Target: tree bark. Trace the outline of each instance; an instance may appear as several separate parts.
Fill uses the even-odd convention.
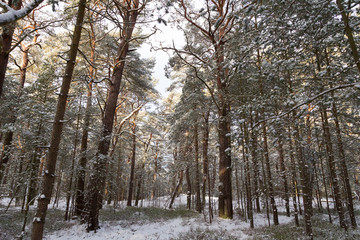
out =
[[[259,213],[261,212],[260,203],[259,192],[259,181],[258,183],[259,175],[259,166],[257,152],[257,144],[258,144],[256,135],[255,130],[253,127],[253,119],[252,108],[250,108],[250,124],[252,128],[251,133],[251,155],[253,167],[253,171],[254,177],[253,182],[252,180],[254,187],[254,192],[256,208],[256,212]]]
[[[73,183],[74,174],[75,164],[76,155],[78,143],[78,138],[80,119],[80,112],[81,104],[81,100],[80,98],[79,110],[79,114],[78,114],[76,126],[74,140],[72,158],[71,171],[70,173],[68,186],[66,200],[66,206],[64,218],[65,221],[69,219],[70,215],[69,209],[70,207],[70,200],[72,195]]]
[[[209,132],[210,134],[209,127],[209,121],[210,111],[208,111],[203,115],[204,119],[203,136],[202,143],[202,147],[203,167],[203,187],[202,192],[203,198],[202,200],[203,204],[203,208],[205,211],[206,199],[205,201],[206,195],[206,186],[207,184],[208,192],[208,203],[209,219],[210,223],[212,222],[213,214],[212,210],[211,193],[210,179],[209,166],[208,148],[209,144]]]
[[[183,179],[183,174],[184,176],[183,170],[180,170],[179,175],[179,181],[174,190],[173,191],[171,199],[169,206],[170,210],[172,208],[175,198],[182,183]]]
[[[232,194],[232,184],[231,177],[232,173],[231,164],[231,140],[230,133],[231,135],[230,124],[230,117],[229,115],[230,107],[227,103],[223,108],[219,110],[218,130],[219,144],[219,180],[219,217],[233,219]]]
[[[105,107],[103,120],[101,137],[100,139],[96,156],[96,160],[94,164],[92,173],[90,177],[88,201],[89,205],[88,231],[99,229],[99,211],[101,204],[103,191],[105,184],[107,157],[110,145],[110,141],[112,132],[117,102],[124,69],[129,46],[138,15],[142,9],[139,8],[139,0],[136,0],[127,5],[128,9],[125,9],[122,15],[123,21],[123,26],[116,60],[111,79],[110,88]]]
[[[290,217],[290,209],[289,192],[287,180],[285,164],[284,151],[283,145],[283,141],[281,133],[279,133],[278,146],[279,159],[280,171],[280,176],[281,176],[284,188],[284,194],[283,194],[285,202],[286,212],[287,216]]]
[[[127,206],[132,206],[132,200],[133,194],[135,170],[136,152],[136,126],[135,119],[134,121],[131,128],[132,130],[132,149],[131,164],[130,171],[129,186],[128,191]]]
[[[15,23],[11,23],[4,26],[3,27],[3,32],[1,36],[0,49],[0,98],[1,98],[3,90],[3,84],[4,84],[7,67],[11,48],[13,36],[15,28]],[[13,0],[9,0],[9,6],[13,8],[14,10],[18,10],[21,8],[22,4],[22,0],[20,0],[16,1],[16,5],[13,4]]]
[[[335,125],[338,153],[340,162],[342,173],[345,189],[346,197],[347,201],[346,202],[349,214],[352,227],[355,229],[357,226],[354,210],[353,204],[352,193],[348,171],[345,152],[342,138],[341,134],[341,130],[339,120],[338,112],[334,97],[334,92],[332,92],[331,95],[333,99],[332,106],[332,110],[333,118]],[[325,55],[326,63],[328,67],[328,72],[332,77],[332,74],[330,70],[330,60],[328,56],[327,50],[325,48]],[[346,22],[347,22],[346,26],[349,27],[348,23],[348,19]],[[353,56],[357,55],[358,57],[358,53],[354,53],[356,54]],[[344,18],[348,15],[346,15],[342,17]],[[330,82],[330,87],[332,87],[332,85]],[[356,51],[357,49],[355,45]]]
[[[88,84],[87,94],[86,107],[83,125],[82,130],[82,135],[80,149],[80,158],[77,171],[76,198],[75,196],[75,215],[84,218],[85,216],[85,181],[87,161],[87,151],[89,128],[90,124],[92,101],[92,80],[95,76],[95,70],[93,66],[95,59],[95,54],[96,42],[95,33],[93,25],[91,18],[89,22],[90,26],[90,58],[89,75],[90,81]]]
[[[298,122],[296,119],[296,113],[297,112],[293,111],[293,119],[295,119],[292,127],[295,132],[295,142],[296,154],[299,166],[300,172],[300,179],[302,187],[303,200],[304,210],[304,216],[305,228],[307,236],[311,239],[313,239],[312,222],[311,223],[312,213],[312,191],[311,178],[310,165],[305,162],[303,151],[301,144],[300,130],[299,127]]]
[[[328,194],[328,189],[327,185],[328,185],[326,180],[324,166],[323,161],[323,157],[321,156],[319,156],[320,163],[320,167],[322,178],[322,183],[324,188],[326,201],[327,211],[329,219],[329,222],[332,223],[332,219],[331,214],[329,203]],[[322,152],[322,149],[320,139],[318,135],[318,131],[315,131],[315,135],[317,142],[317,144],[318,152]],[[315,129],[316,129],[316,124],[315,127],[314,125]]]
[[[66,104],[71,82],[76,60],[79,44],[86,6],[86,0],[80,0],[78,6],[79,6],[77,16],[76,22],[69,54],[69,59],[67,62],[64,75],[56,110],[51,137],[50,148],[48,154],[46,167],[40,196],[38,199],[38,205],[33,224],[31,239],[34,240],[38,240],[42,239],[46,214],[48,206],[50,202],[55,178],[55,171],[61,137],[63,126],[63,119],[65,114]]]
[[[242,141],[243,149],[243,156],[245,163],[245,180],[247,204],[247,215],[250,221],[250,228],[254,228],[253,208],[252,204],[252,200],[251,181],[250,166],[249,159],[248,154],[249,156],[249,135],[247,129],[247,125],[243,123],[243,129],[245,141],[246,142]]]
[[[289,151],[291,168],[291,172],[292,190],[292,196],[294,212],[294,217],[296,226],[299,226],[298,210],[297,205],[297,197],[298,193],[297,188],[297,182],[296,165],[294,157],[294,153],[293,142],[291,134],[291,128],[289,124],[289,128],[288,130],[289,134],[288,138],[289,146]]]
[[[347,226],[345,220],[344,211],[342,203],[341,194],[338,181],[338,174],[337,176],[333,150],[329,124],[326,110],[322,104],[321,104],[320,108],[322,120],[323,132],[325,143],[325,144],[327,155],[329,170],[330,177],[334,193],[335,202],[335,206],[337,210],[339,216],[340,222],[340,226],[346,230]]]
[[[343,145],[343,143],[341,135],[341,131],[338,116],[337,108],[335,102],[332,103],[332,108],[333,118],[335,123],[338,151],[341,167],[342,174],[344,182],[347,202],[346,200],[346,202],[351,222],[352,227],[355,229],[357,226],[354,210],[352,195],[352,193],[348,171],[348,170],[346,162],[346,157]]]
[[[195,204],[196,208],[195,208],[197,212],[201,213],[202,209],[201,197],[200,180],[199,158],[199,153],[198,134],[198,128],[197,121],[195,122],[194,131],[194,139],[195,157],[195,175],[196,173],[195,180],[195,185],[196,199]]]
[[[187,191],[186,193],[187,197],[187,207],[190,211],[192,205],[191,204],[192,188],[190,172],[191,162],[192,149],[191,142],[188,135],[190,134],[187,131],[185,138],[186,138],[185,143],[185,150],[184,154],[185,158],[185,164],[186,166],[185,171],[185,175]]]

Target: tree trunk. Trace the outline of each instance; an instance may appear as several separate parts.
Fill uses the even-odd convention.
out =
[[[203,187],[202,191],[203,197],[202,201],[203,203],[203,208],[205,211],[206,199],[205,201],[206,195],[206,186],[207,184],[208,192],[208,198],[209,198],[208,203],[209,219],[211,224],[213,215],[212,211],[211,192],[210,180],[209,165],[208,151],[209,139],[209,121],[210,111],[208,111],[204,114],[204,118],[203,137],[202,142],[203,170]]]
[[[338,175],[337,177],[335,162],[333,150],[329,124],[326,110],[322,104],[321,104],[320,108],[321,112],[323,131],[325,143],[326,150],[327,154],[328,162],[330,177],[334,193],[335,202],[335,206],[337,210],[339,216],[340,222],[340,226],[346,230],[347,228],[344,215],[344,210],[342,205],[341,194],[338,181]]]
[[[138,177],[137,191],[135,199],[135,205],[137,208],[138,204],[138,203],[141,197],[141,194],[142,184],[144,180],[143,181],[143,176],[142,172],[144,171],[145,164],[143,163],[140,170],[141,172]]]
[[[154,166],[153,181],[153,185],[151,197],[153,200],[156,197],[157,185],[158,166],[158,156],[159,152],[158,143],[157,141],[156,146],[154,157]]]
[[[354,210],[352,196],[352,192],[350,182],[347,165],[346,162],[346,158],[341,135],[341,131],[339,122],[337,108],[335,102],[333,102],[332,105],[332,109],[333,117],[335,124],[337,141],[338,151],[341,166],[342,174],[344,182],[346,195],[347,197],[347,201],[346,201],[352,227],[355,229],[357,226]]]
[[[180,170],[179,177],[179,181],[174,190],[172,194],[171,200],[169,206],[170,210],[172,208],[175,198],[182,183],[183,179],[183,174],[184,176],[183,170]]]
[[[130,175],[128,192],[127,205],[128,206],[132,206],[132,200],[134,184],[135,169],[136,151],[136,125],[135,120],[134,120],[132,128],[132,153],[131,162]]]
[[[206,196],[206,185],[208,180],[209,182],[209,170],[208,151],[209,129],[209,128],[208,124],[210,111],[208,111],[203,115],[204,119],[204,123],[202,133],[203,131],[202,144],[202,148],[203,168],[203,176],[202,195],[203,209],[205,208]]]
[[[267,132],[265,123],[263,123],[263,128],[262,126],[263,132],[263,136],[264,146],[263,144],[264,149],[264,153],[266,169],[267,178],[267,182],[269,193],[270,201],[273,213],[273,217],[274,225],[279,225],[277,208],[275,200],[274,193],[272,178],[270,162],[268,147]]]
[[[293,111],[293,119],[295,119],[292,127],[295,132],[295,142],[296,154],[299,166],[300,172],[300,177],[301,181],[303,198],[304,210],[304,216],[305,228],[307,236],[311,239],[313,239],[312,224],[311,220],[312,216],[312,186],[310,181],[311,179],[310,165],[305,163],[303,151],[301,144],[300,130],[299,127],[298,122],[296,119],[296,113],[297,112]]]
[[[10,157],[11,147],[13,136],[13,131],[8,131],[5,133],[4,140],[2,146],[2,152],[0,158],[0,182],[4,184],[5,182],[5,174],[6,166],[9,161]],[[16,121],[12,121],[12,124],[16,123],[14,122]]]
[[[284,188],[284,196],[286,211],[287,216],[290,217],[290,213],[289,194],[288,185],[287,180],[285,164],[284,153],[283,145],[283,141],[281,133],[279,133],[278,146],[279,159],[280,171],[280,176],[281,176]]]
[[[321,172],[322,176],[322,181],[324,188],[326,201],[328,217],[329,217],[329,222],[332,223],[332,219],[331,214],[329,203],[328,194],[328,185],[326,180],[324,167],[323,162],[323,157],[321,156],[319,156]],[[322,152],[321,143],[318,134],[318,133],[316,130],[315,134],[317,141],[318,152]],[[316,126],[315,127],[316,129]]]
[[[190,172],[190,168],[188,165],[185,170],[186,179],[187,191],[187,207],[190,211],[191,207],[191,198],[192,192],[191,183]]]
[[[70,213],[69,213],[71,194],[72,196],[73,179],[74,175],[75,161],[77,148],[78,142],[78,136],[80,120],[80,114],[78,114],[77,120],[75,133],[74,140],[73,149],[72,160],[71,169],[68,186],[67,192],[66,203],[66,208],[64,218],[65,221],[69,219]],[[79,107],[79,111],[80,113],[81,103],[81,99],[80,101]]]
[[[253,213],[252,200],[251,181],[250,167],[248,155],[249,155],[249,135],[247,130],[247,126],[248,125],[244,124],[243,129],[245,141],[246,142],[242,141],[243,149],[243,156],[245,163],[245,180],[247,203],[247,215],[250,221],[250,228],[254,228],[254,222]]]
[[[91,31],[90,42],[90,61],[91,63],[89,67],[89,75],[90,81],[88,84],[86,107],[82,131],[82,135],[80,149],[80,158],[77,170],[77,182],[76,186],[75,209],[75,215],[84,218],[85,216],[85,183],[87,160],[87,151],[89,128],[90,124],[92,101],[92,80],[95,76],[95,70],[93,66],[95,59],[95,51],[96,43],[94,27],[93,26],[91,18],[89,22]]]
[[[195,122],[194,131],[194,139],[195,157],[195,175],[196,173],[195,180],[195,184],[196,200],[195,202],[196,208],[195,208],[197,212],[201,213],[202,209],[201,197],[200,180],[199,158],[199,153],[198,134],[198,128],[197,121]]]
[[[121,164],[122,162],[121,149],[122,151],[121,144],[121,140],[119,143],[119,148],[117,164],[116,175],[116,191],[115,189],[116,194],[115,195],[114,206],[117,206],[118,202],[121,198],[121,191],[122,187],[121,181],[122,173],[121,169],[122,170]]]
[[[259,166],[257,152],[257,144],[258,144],[256,135],[255,130],[253,127],[253,123],[254,123],[253,119],[252,108],[250,108],[250,124],[252,128],[251,133],[251,154],[253,166],[253,170],[254,178],[252,182],[253,182],[254,188],[254,192],[256,207],[256,212],[259,213],[261,212],[260,203],[259,192],[259,181],[258,183],[259,175]]]
[[[14,23],[10,23],[2,27],[3,31],[0,40],[1,38],[0,49],[0,97],[2,96],[3,86],[5,79],[6,72],[9,58],[9,56],[11,48],[13,36],[16,24]],[[16,5],[12,4],[13,0],[9,0],[9,6],[15,10],[19,10],[21,8],[22,4],[22,0],[20,0],[16,1]]]
[[[355,229],[357,226],[354,210],[352,197],[352,193],[346,160],[346,157],[344,149],[343,144],[340,125],[339,121],[338,112],[334,97],[334,92],[330,92],[333,99],[332,106],[332,110],[333,118],[335,125],[338,152],[342,173],[345,189],[347,200],[346,202],[349,214],[352,227]],[[328,67],[328,73],[332,76],[330,65],[330,60],[328,56],[327,50],[325,48],[325,55],[326,63]],[[343,20],[346,26],[344,27],[349,28],[348,31],[351,30],[349,25],[348,20],[346,20],[347,15],[342,12]],[[359,57],[357,51],[353,53],[354,59],[356,55],[358,60],[359,61]],[[337,1],[338,5],[340,5],[341,10],[341,2]],[[354,46],[354,51],[358,49]],[[358,61],[356,66],[360,66]],[[332,87],[332,83],[330,81],[330,87]],[[350,31],[349,35],[351,35],[351,31]]]
[[[230,115],[229,117],[230,105],[226,104],[219,112],[218,128],[219,146],[219,208],[219,217],[233,219],[232,194],[232,184],[231,177],[232,173],[231,164],[231,144]]]
[[[99,211],[101,204],[103,191],[105,184],[107,157],[109,149],[115,114],[119,92],[126,60],[127,52],[128,54],[129,45],[136,22],[138,14],[140,13],[139,5],[139,1],[136,0],[126,7],[130,9],[126,9],[123,14],[123,27],[116,60],[111,79],[110,88],[105,107],[103,120],[101,137],[100,139],[96,156],[96,160],[94,164],[92,173],[90,177],[88,201],[89,205],[88,231],[99,229]]]
[[[292,198],[293,200],[294,216],[296,226],[299,226],[298,210],[297,205],[297,197],[298,193],[297,188],[297,182],[296,165],[294,157],[294,152],[293,143],[291,135],[291,129],[290,125],[288,130],[289,134],[289,141],[288,139],[289,145],[289,151],[291,168],[292,189],[292,193],[293,197]]]
[[[79,7],[72,41],[69,53],[69,59],[67,62],[64,75],[56,110],[50,145],[44,178],[41,190],[41,194],[38,200],[38,205],[33,224],[31,239],[34,240],[38,240],[42,239],[46,214],[48,206],[50,202],[55,178],[55,171],[61,137],[63,126],[63,120],[65,112],[67,99],[73,72],[76,60],[79,44],[86,6],[86,0],[79,0]]]
[[[274,195],[274,191],[272,177],[270,162],[269,152],[268,148],[267,129],[266,123],[265,120],[262,124],[263,145],[265,161],[267,178],[267,183],[271,206],[272,206],[273,216],[274,225],[279,225],[277,208]],[[257,50],[257,62],[259,74],[260,78],[258,80],[260,96],[264,97],[263,82],[262,75],[262,57],[259,50]],[[263,106],[262,106],[260,112],[261,110],[261,116],[264,120],[265,118],[265,110]]]

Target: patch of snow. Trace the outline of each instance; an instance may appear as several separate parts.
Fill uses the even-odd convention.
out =
[[[164,240],[178,237],[182,233],[189,232],[191,229],[212,230],[226,231],[233,236],[237,236],[240,239],[248,239],[248,236],[242,232],[241,228],[247,228],[249,225],[239,220],[231,220],[215,219],[212,224],[207,223],[200,218],[195,218],[187,219],[177,218],[172,220],[157,222],[150,222],[134,224],[129,226],[120,220],[116,225],[104,223],[96,233],[92,232],[87,232],[84,225],[76,225],[69,229],[58,231],[47,236],[43,239],[50,240],[56,239],[59,240],[83,239],[92,240],[107,239],[138,240]]]
[[[0,2],[0,5],[8,11],[0,14],[0,24],[4,24],[15,21],[27,15],[41,3],[45,0],[33,0],[33,1],[29,3],[24,7],[22,9],[16,10],[13,9],[6,4],[2,2]]]

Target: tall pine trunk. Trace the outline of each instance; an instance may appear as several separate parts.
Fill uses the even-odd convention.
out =
[[[2,27],[3,31],[1,35],[0,42],[1,40],[0,49],[0,97],[2,96],[3,88],[3,84],[4,84],[7,67],[11,48],[13,36],[16,24],[14,23],[10,23]],[[21,8],[22,4],[22,0],[15,1],[9,0],[9,6],[15,10],[19,10]],[[15,6],[13,3],[14,1],[16,4]]]
[[[106,102],[102,124],[102,130],[101,137],[99,142],[92,173],[90,177],[89,185],[88,206],[89,204],[88,230],[95,230],[99,228],[99,211],[102,201],[103,190],[105,186],[106,166],[108,161],[107,156],[109,151],[110,143],[118,97],[127,55],[134,28],[136,23],[137,17],[142,8],[139,8],[139,0],[135,0],[130,3],[124,11],[122,15],[123,21],[122,25],[121,38],[111,80],[109,93]]]
[[[291,128],[289,124],[288,134],[290,135],[288,137],[289,153],[291,168],[291,172],[292,192],[292,196],[294,212],[294,217],[296,226],[299,226],[298,207],[297,206],[297,197],[298,193],[297,188],[297,176],[296,165],[294,157],[294,151],[293,142],[291,134]]]
[[[131,164],[130,171],[129,186],[128,191],[127,206],[132,206],[132,200],[134,188],[135,172],[136,151],[136,126],[135,119],[132,125],[132,152],[131,161],[130,166]]]
[[[66,104],[76,60],[81,34],[82,26],[84,18],[86,6],[86,0],[80,0],[78,6],[78,10],[75,27],[69,54],[69,58],[67,62],[64,75],[56,110],[51,137],[50,147],[47,158],[45,173],[41,190],[41,194],[38,199],[38,205],[33,224],[31,239],[34,240],[38,240],[42,239],[45,221],[48,205],[50,203],[55,177],[55,171],[61,137],[63,126],[63,122],[66,108]]]
[[[321,104],[320,108],[321,112],[322,122],[323,132],[325,144],[327,155],[328,164],[329,168],[329,172],[333,190],[334,191],[335,205],[336,208],[339,216],[340,222],[340,226],[345,229],[347,229],[347,226],[345,220],[343,205],[341,197],[341,192],[339,186],[339,181],[338,176],[336,172],[336,169],[333,149],[332,144],[331,136],[330,132],[330,128],[328,120],[327,112],[324,106]]]
[[[230,133],[231,135],[230,126],[230,115],[229,117],[230,106],[226,103],[219,111],[218,129],[219,143],[219,197],[219,216],[222,218],[233,218],[232,195],[232,184],[231,177],[232,173],[231,168],[231,140]]]
[[[311,176],[310,165],[306,163],[303,152],[303,148],[301,144],[301,137],[299,125],[297,119],[296,121],[297,116],[295,111],[293,111],[293,119],[295,119],[292,127],[295,132],[295,144],[296,154],[299,166],[300,172],[300,180],[302,188],[303,200],[304,214],[304,218],[306,234],[310,239],[313,239],[312,222],[311,220],[312,216],[312,191]]]
[[[259,195],[260,191],[259,182],[259,174],[260,176],[259,169],[259,163],[257,151],[257,144],[258,144],[257,140],[257,136],[254,127],[253,129],[254,120],[252,108],[250,108],[250,124],[252,129],[251,132],[251,145],[248,147],[251,147],[251,153],[253,168],[252,167],[253,171],[254,178],[253,180],[255,201],[256,207],[256,212],[259,213],[261,212],[260,203],[260,199]]]
[[[254,224],[252,200],[251,180],[250,165],[249,156],[248,158],[249,152],[249,135],[247,130],[247,126],[244,122],[243,127],[244,137],[245,141],[243,140],[242,139],[243,156],[245,163],[245,179],[246,195],[247,211],[247,215],[250,221],[250,228],[254,228]]]
[[[195,208],[197,212],[201,213],[202,209],[201,204],[202,206],[201,199],[201,195],[200,180],[199,153],[198,134],[198,127],[197,122],[195,122],[194,131],[194,135],[195,161],[195,187],[196,197],[195,204],[196,208]]]
[[[76,176],[77,180],[76,186],[75,207],[75,215],[83,218],[85,215],[85,181],[87,161],[87,154],[88,138],[90,122],[91,115],[92,99],[92,80],[95,76],[95,70],[93,66],[95,59],[95,49],[96,45],[95,33],[92,21],[90,19],[90,28],[91,32],[90,37],[90,60],[91,64],[89,67],[89,75],[90,81],[88,84],[85,115],[83,122],[81,142],[80,149],[80,159],[78,164]]]

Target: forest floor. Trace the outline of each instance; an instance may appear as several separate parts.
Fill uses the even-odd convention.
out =
[[[222,239],[226,240],[239,239],[304,239],[304,226],[296,227],[293,217],[287,217],[283,211],[283,207],[279,205],[279,226],[273,226],[271,219],[269,228],[266,213],[259,213],[254,215],[255,229],[250,229],[248,223],[235,210],[234,219],[230,220],[220,219],[215,217],[211,223],[206,215],[187,210],[185,196],[176,199],[174,209],[165,209],[166,202],[164,198],[157,201],[142,202],[142,207],[126,207],[122,205],[115,208],[111,205],[107,205],[101,210],[100,217],[101,228],[95,233],[86,231],[86,225],[81,225],[78,220],[64,221],[64,203],[60,202],[54,206],[50,204],[45,227],[45,240],[76,240],[80,239],[93,240],[113,239],[122,240],[194,240],[209,240]],[[314,239],[331,239],[335,240],[342,239],[360,239],[360,230],[350,230],[346,232],[338,226],[335,212],[332,213],[335,224],[329,224],[327,214],[318,212],[314,209],[313,225]],[[24,218],[19,207],[11,206],[5,214],[7,200],[3,198],[0,202],[0,240],[9,240],[16,239],[20,236]],[[29,233],[31,229],[31,220],[27,220],[27,225],[23,239],[29,239]],[[34,207],[29,214],[29,219],[33,219]],[[357,215],[360,224],[360,206],[358,206]]]

